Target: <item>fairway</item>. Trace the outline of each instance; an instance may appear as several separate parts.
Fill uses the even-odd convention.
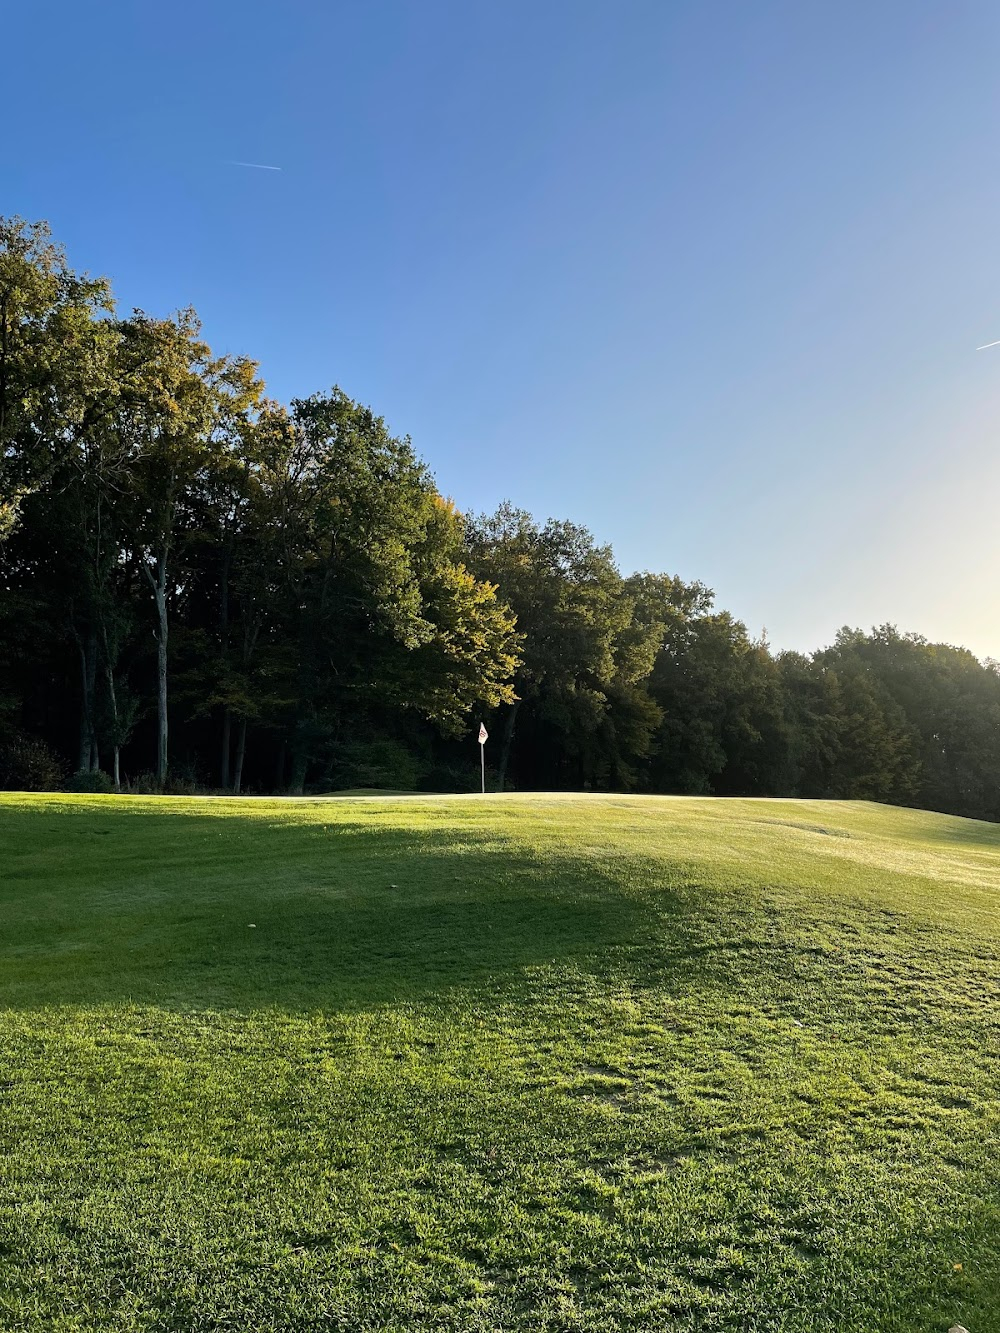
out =
[[[943,1333],[956,1322],[976,1333],[1000,1331],[1000,915],[1000,826],[863,803],[570,796],[260,800],[0,795],[0,1327],[4,1330],[523,1330]]]

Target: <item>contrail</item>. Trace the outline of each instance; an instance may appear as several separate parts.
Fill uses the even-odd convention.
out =
[[[1000,345],[1000,340],[995,341],[976,348],[975,350],[985,350],[992,347]]]
[[[239,161],[231,161],[230,164],[242,167],[274,171],[282,171],[281,167],[263,164]]]

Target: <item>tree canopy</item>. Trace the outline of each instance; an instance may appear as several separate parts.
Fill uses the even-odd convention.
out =
[[[989,819],[1000,819],[1000,668],[965,651],[886,627],[845,630],[815,654],[778,653],[715,603],[710,589],[664,573],[623,574],[610,548],[571,520],[536,518],[507,501],[491,514],[464,514],[440,489],[411,444],[337,386],[285,405],[269,400],[255,361],[213,353],[194,312],[119,314],[108,281],[75,272],[44,224],[0,218],[0,785],[303,792],[351,786],[462,789],[478,781],[477,723],[490,726],[491,782],[506,787],[843,797],[909,803]]]

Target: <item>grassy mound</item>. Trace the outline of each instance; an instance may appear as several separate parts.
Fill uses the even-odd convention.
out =
[[[856,803],[545,797],[266,801],[4,796],[0,801],[0,1325],[4,1330],[704,1330],[932,1332],[960,1322],[976,1333],[1000,1329],[1000,1170],[995,1147],[1000,1108],[1000,827]]]

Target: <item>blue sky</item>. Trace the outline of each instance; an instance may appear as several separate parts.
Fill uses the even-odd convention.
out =
[[[1000,658],[998,487],[1000,480],[1000,352],[973,349],[1000,336],[1000,7],[991,2],[780,3],[554,0],[516,2],[177,0],[172,4],[35,2],[4,16],[6,133],[0,147],[0,211],[48,219],[75,266],[111,275],[121,304],[159,312],[194,304],[215,347],[257,356],[273,396],[284,400],[338,383],[408,435],[461,508],[486,509],[506,496],[539,515],[574,518],[614,545],[622,567],[667,570],[714,586],[720,602],[780,647],[818,648],[842,626],[890,622]],[[279,165],[280,173],[233,167],[234,159]]]

